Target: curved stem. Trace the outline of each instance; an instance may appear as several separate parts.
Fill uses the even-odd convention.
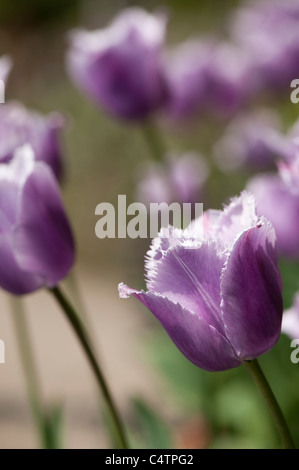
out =
[[[162,161],[164,157],[166,152],[164,143],[161,137],[159,130],[153,121],[148,121],[143,124],[142,128],[144,136],[150,151],[152,159],[158,161],[158,162]]]
[[[280,435],[284,448],[289,449],[294,449],[296,448],[288,427],[287,423],[280,407],[266,378],[257,360],[247,361],[245,363],[253,379],[260,390],[268,406],[271,413],[277,429]]]
[[[105,399],[117,432],[120,444],[123,449],[127,449],[128,446],[125,434],[121,420],[106,382],[95,355],[93,346],[88,333],[79,316],[73,307],[62,292],[58,286],[50,290],[61,307],[77,336],[86,355],[97,380],[97,382],[103,394]]]

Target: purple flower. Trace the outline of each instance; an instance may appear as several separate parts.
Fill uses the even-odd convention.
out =
[[[140,119],[145,118],[162,105],[166,97],[166,89],[162,71],[161,54],[166,28],[166,18],[162,15],[152,15],[140,8],[128,8],[116,17],[110,26],[105,29],[89,32],[81,30],[74,31],[71,35],[71,47],[67,60],[67,65],[70,75],[76,84],[97,103],[111,113],[121,118],[128,119]]]
[[[283,315],[282,324],[282,332],[284,333],[293,339],[299,339],[299,293],[297,292],[294,298],[294,302],[291,308],[285,311]]]
[[[146,204],[165,202],[169,204],[173,202],[186,203],[194,203],[199,200],[202,194],[204,184],[208,176],[209,170],[205,161],[201,156],[194,153],[188,153],[179,157],[169,155],[164,164],[152,163],[143,168],[140,175],[137,190],[138,200]]]
[[[12,67],[12,62],[11,58],[7,55],[5,55],[0,58],[0,80],[2,80],[5,84],[7,81],[7,79]]]
[[[299,5],[298,0],[268,0],[260,1],[249,2],[239,9],[233,19],[231,27],[234,39],[249,53],[255,63],[256,70],[259,76],[261,88],[278,88],[288,86],[293,78],[297,78],[299,71]]]
[[[153,242],[146,259],[146,277],[147,291],[137,291],[123,284],[119,285],[120,298],[126,298],[132,295],[142,303],[156,316],[180,351],[194,364],[209,371],[218,371],[236,367],[246,360],[250,360],[266,352],[272,348],[280,336],[282,312],[281,279],[277,264],[276,239],[274,230],[269,222],[263,217],[256,216],[254,197],[244,192],[239,198],[235,198],[223,211],[209,211],[203,215],[203,219],[193,222],[186,230],[170,229],[170,236],[166,239],[164,228]],[[203,222],[203,230],[199,229]]]
[[[169,54],[165,61],[165,74],[168,80],[169,92],[169,98],[167,102],[166,111],[173,118],[185,118],[190,117],[196,113],[207,113],[221,117],[225,117],[234,113],[250,98],[255,91],[255,77],[249,56],[246,52],[229,43],[217,43],[216,39],[207,38],[199,40],[190,40],[179,46]]]
[[[0,163],[9,162],[13,156],[17,148],[28,143],[33,149],[37,161],[43,161],[49,165],[58,179],[61,179],[63,171],[62,153],[60,147],[59,133],[64,123],[63,117],[57,113],[53,113],[48,116],[44,116],[36,112],[26,109],[22,104],[15,102],[11,102],[0,106]]]
[[[281,155],[283,138],[280,133],[280,120],[277,114],[268,110],[261,110],[239,116],[232,121],[227,128],[224,135],[216,144],[214,149],[216,162],[223,171],[229,171],[237,169],[244,166],[253,169],[265,169],[270,167],[274,167],[276,160]]]
[[[68,274],[74,260],[74,245],[71,230],[62,203],[58,184],[50,168],[44,163],[35,161],[33,152],[29,146],[25,146],[17,150],[11,161],[7,164],[0,164],[0,287],[16,295],[25,294],[36,290],[44,286],[53,287]]]
[[[230,116],[237,112],[254,94],[257,88],[255,72],[250,56],[242,49],[231,43],[220,43],[215,50],[211,58],[211,62],[207,72],[207,85],[206,96],[207,108],[210,113],[220,117],[225,117]]]
[[[216,46],[215,41],[209,38],[198,40],[194,39],[181,44],[169,52],[164,60],[165,74],[167,78],[169,90],[169,96],[165,110],[168,115],[173,118],[187,118],[203,110],[206,102],[207,80],[207,71],[210,65],[211,60],[211,56]]]
[[[251,179],[246,188],[253,193],[257,202],[258,213],[266,216],[271,222],[275,228],[279,253],[285,257],[299,259],[299,159],[299,155],[290,162],[284,162],[279,165],[279,172],[276,174],[267,174],[259,175]]]

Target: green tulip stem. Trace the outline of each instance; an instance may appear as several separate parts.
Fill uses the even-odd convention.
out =
[[[119,440],[119,443],[122,449],[128,449],[128,446],[122,422],[107,384],[96,357],[90,337],[81,319],[69,301],[58,286],[49,290],[54,296],[72,327],[85,353],[107,405]]]
[[[154,122],[149,120],[143,124],[142,127],[143,134],[151,155],[151,158],[155,161],[162,162],[165,156],[166,152],[165,146],[159,130]]]
[[[245,364],[249,372],[260,391],[264,398],[268,406],[271,413],[277,429],[280,435],[283,445],[285,449],[294,449],[296,448],[283,413],[265,376],[257,360],[256,359],[252,361],[246,361]]]

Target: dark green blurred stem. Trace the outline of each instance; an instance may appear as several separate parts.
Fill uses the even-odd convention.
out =
[[[285,449],[294,449],[296,448],[284,416],[280,407],[266,378],[257,360],[247,361],[246,360],[245,364],[257,386],[262,394],[268,406],[271,413],[277,429],[280,435],[283,445]]]
[[[30,337],[23,304],[22,300],[16,297],[10,296],[10,302],[17,340],[21,360],[28,392],[28,396],[33,417],[37,428],[41,446],[46,449],[49,449],[49,441],[45,433],[45,427],[44,412],[39,382],[34,356],[31,345]]]
[[[58,286],[49,290],[54,296],[65,314],[82,346],[91,367],[93,371],[100,389],[103,394],[112,419],[119,439],[120,447],[124,449],[128,449],[128,446],[124,430],[123,425],[113,399],[111,395],[105,379],[97,360],[94,352],[94,348],[91,342],[90,337],[81,319],[71,304],[62,292]]]
[[[154,121],[147,120],[142,126],[143,135],[148,147],[150,151],[151,157],[154,161],[160,162],[164,159],[166,152],[165,146],[161,134]]]

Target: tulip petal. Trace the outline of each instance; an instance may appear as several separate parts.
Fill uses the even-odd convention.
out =
[[[68,272],[73,262],[74,254],[74,244],[70,228],[64,210],[60,195],[59,187],[51,170],[44,163],[37,163],[23,186],[20,209],[14,235],[14,251],[18,263],[25,271],[37,273],[45,279],[45,284],[51,287],[57,284]]]
[[[153,293],[133,290],[122,284],[119,287],[120,296],[124,298],[132,295],[145,305],[156,317],[160,322],[172,340],[178,348],[192,363],[201,368],[210,371],[218,371],[236,367],[242,363],[236,357],[232,348],[228,341],[214,327],[209,325],[200,317],[187,309],[163,296]]]
[[[42,280],[37,276],[29,274],[20,269],[15,259],[9,236],[0,233],[0,257],[1,261],[0,278],[0,286],[4,289],[16,295],[22,295],[34,291],[42,286]]]
[[[193,311],[208,324],[213,326],[224,335],[224,327],[221,316],[219,315],[221,299],[220,296],[220,278],[225,261],[225,257],[217,252],[215,244],[208,243],[200,245],[196,248],[188,248],[184,246],[176,246],[168,250],[161,260],[156,263],[155,270],[152,274],[150,282],[148,282],[148,290],[162,295],[174,302],[179,302],[183,307]]]
[[[243,233],[235,243],[223,272],[221,283],[222,309],[226,335],[236,351],[239,357],[245,360],[249,360],[264,353],[274,346],[280,335],[281,328],[282,310],[281,282],[279,272],[276,264],[277,260],[275,249],[275,234],[274,230],[268,221],[261,219],[261,223],[256,227],[250,229]]]
[[[11,70],[13,64],[12,60],[9,55],[5,55],[0,58],[0,80],[3,80],[4,83],[6,83]]]
[[[298,194],[291,192],[279,176],[269,174],[255,177],[248,183],[248,188],[256,197],[258,213],[262,214],[270,220],[274,227],[276,232],[278,249],[281,254],[287,257],[299,259],[298,227],[297,222],[299,219],[299,198]]]
[[[64,123],[63,118],[59,113],[53,113],[48,116],[43,115],[25,108],[24,106],[17,102],[10,102],[0,108],[0,161],[6,163],[11,161],[16,150],[20,147],[26,144],[30,144],[34,152],[34,160],[43,161],[51,167],[58,179],[62,176],[63,164],[61,153],[59,138],[59,132]]]
[[[282,332],[289,336],[290,338],[294,339],[298,339],[299,337],[299,295],[297,291],[292,307],[284,312],[282,322]]]

